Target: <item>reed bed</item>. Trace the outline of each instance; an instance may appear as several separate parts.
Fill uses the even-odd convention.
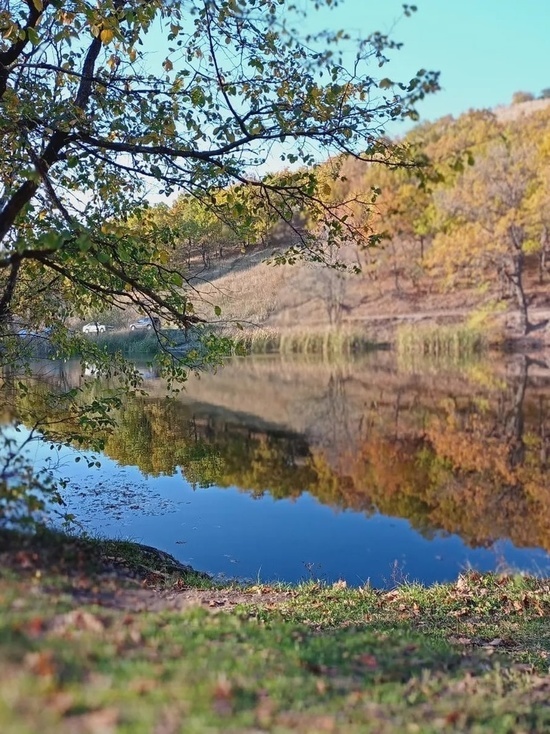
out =
[[[272,328],[267,328],[250,331],[235,337],[237,348],[249,354],[272,354],[276,353],[284,355],[299,354],[310,354],[328,356],[357,354],[372,350],[375,346],[362,331],[347,329],[328,328],[301,330],[280,330]]]
[[[440,365],[455,365],[465,364],[479,359],[489,346],[486,333],[479,328],[468,325],[441,326],[435,325],[423,326],[405,325],[398,328],[396,332],[395,347],[401,364],[413,363],[419,361]]]

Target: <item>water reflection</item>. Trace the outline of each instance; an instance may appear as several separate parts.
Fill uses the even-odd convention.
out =
[[[548,475],[550,373],[544,363],[525,357],[474,365],[470,371],[400,369],[386,353],[353,363],[338,365],[273,359],[238,360],[215,374],[192,378],[185,393],[167,401],[164,386],[154,375],[148,375],[149,397],[135,397],[116,408],[117,431],[105,435],[105,454],[115,462],[108,471],[115,472],[118,465],[138,467],[143,476],[172,478],[164,485],[164,496],[183,497],[183,486],[205,494],[194,501],[209,518],[209,530],[204,528],[202,558],[212,557],[206,570],[221,571],[219,559],[224,542],[229,549],[233,532],[239,557],[259,555],[258,544],[267,544],[276,522],[278,501],[294,500],[294,511],[285,510],[283,537],[273,537],[269,554],[282,560],[277,569],[285,567],[293,534],[308,534],[308,520],[323,507],[344,512],[322,531],[336,534],[329,542],[331,558],[320,563],[338,577],[353,567],[354,583],[359,575],[357,553],[368,554],[362,577],[372,576],[373,556],[383,549],[377,575],[389,577],[392,560],[405,565],[415,555],[424,556],[417,539],[438,540],[431,548],[431,562],[414,575],[428,581],[458,573],[451,562],[439,573],[433,566],[445,556],[495,567],[506,552],[513,563],[547,562],[543,553],[509,555],[511,547],[550,550],[550,485]],[[52,366],[35,385],[62,384],[65,389],[86,379],[78,365]],[[264,501],[260,515],[236,498],[239,494]],[[490,556],[464,553],[467,548],[492,549]],[[220,516],[224,521],[224,533],[211,535]],[[319,558],[299,558],[302,576],[304,564],[316,564]],[[354,547],[359,538],[368,538],[369,549]],[[181,551],[179,557],[194,561]]]

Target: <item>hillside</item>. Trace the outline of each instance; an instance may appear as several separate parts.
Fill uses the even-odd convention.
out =
[[[278,266],[266,262],[269,252],[241,256],[233,261],[228,260],[226,269],[219,267],[209,281],[200,285],[200,292],[207,303],[215,303],[222,308],[222,321],[238,321],[247,329],[280,330],[298,330],[326,328],[331,327],[329,310],[331,293],[329,281],[330,276],[321,265],[302,263],[290,266]],[[416,288],[408,283],[396,290],[392,276],[374,279],[359,275],[350,274],[341,278],[341,326],[364,329],[366,334],[377,340],[392,340],[397,325],[411,322],[456,323],[465,322],[473,312],[487,310],[493,314],[492,319],[507,333],[514,334],[517,329],[518,316],[515,304],[510,298],[501,299],[497,284],[486,289],[464,288],[447,291],[439,291],[434,277],[433,290]],[[536,259],[532,257],[527,270],[526,288],[529,294],[531,313],[544,318],[550,317],[550,297],[547,280],[539,284]]]
[[[274,265],[270,258],[285,251],[284,229],[267,230],[258,241],[246,243],[219,234],[208,241],[198,238],[195,247],[187,242],[187,264],[191,282],[200,296],[194,306],[211,319],[213,309],[219,305],[223,322],[238,322],[247,329],[298,330],[349,327],[357,328],[378,339],[391,339],[395,324],[421,320],[440,323],[465,321],[473,311],[495,312],[497,328],[508,334],[521,335],[550,315],[547,257],[550,246],[550,101],[544,98],[489,110],[471,111],[456,119],[449,117],[416,127],[404,141],[430,160],[423,179],[416,171],[392,170],[344,160],[340,176],[332,185],[332,195],[353,203],[353,218],[371,232],[383,232],[383,240],[375,247],[365,249],[347,244],[337,253],[326,253],[328,262],[344,262],[350,269],[360,265],[361,274],[348,273],[317,263],[300,260],[292,265]],[[363,203],[375,185],[381,189],[371,205]],[[546,339],[546,330],[537,328],[537,339]]]

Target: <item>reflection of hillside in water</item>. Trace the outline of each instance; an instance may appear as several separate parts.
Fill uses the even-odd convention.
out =
[[[356,363],[335,365],[271,359],[241,360],[214,374],[191,380],[170,421],[175,427],[187,422],[194,451],[203,452],[200,463],[189,463],[189,455],[170,453],[191,481],[238,487],[258,495],[268,490],[274,497],[295,496],[306,490],[328,505],[407,518],[418,529],[429,535],[442,530],[461,534],[471,545],[487,545],[499,538],[511,538],[517,545],[550,548],[550,498],[547,479],[548,430],[546,421],[549,385],[542,367],[520,358],[500,367],[500,372],[476,366],[473,372],[399,372],[391,365],[391,355],[383,354]],[[159,429],[159,435],[171,436],[169,425]],[[175,448],[177,441],[173,435],[168,443]],[[166,408],[159,413],[167,420]]]
[[[191,377],[183,400],[213,406],[216,410],[247,414],[252,422],[258,421],[266,425],[275,425],[305,436],[310,444],[322,449],[335,463],[341,456],[357,450],[374,425],[384,425],[386,430],[401,431],[422,430],[425,409],[432,409],[452,391],[456,394],[471,395],[476,386],[471,377],[459,372],[417,372],[398,370],[393,353],[380,352],[353,362],[334,363],[272,358],[244,359],[233,362],[213,375],[202,375],[198,378]],[[497,386],[502,379],[490,374],[482,377]]]
[[[335,365],[265,358],[237,360],[214,374],[190,379],[186,392],[171,402],[163,399],[164,387],[160,380],[148,380],[149,398],[129,400],[119,411],[119,429],[107,440],[106,453],[123,464],[135,464],[148,474],[171,474],[178,468],[195,486],[236,486],[257,496],[267,491],[277,498],[297,496],[307,490],[326,505],[407,518],[414,527],[429,535],[441,531],[460,534],[470,545],[488,545],[500,538],[509,538],[517,545],[550,548],[550,489],[548,479],[548,405],[550,384],[544,366],[519,357],[512,362],[473,366],[472,371],[395,370],[392,355],[384,353],[353,363]],[[68,370],[63,377],[68,385],[76,376]]]

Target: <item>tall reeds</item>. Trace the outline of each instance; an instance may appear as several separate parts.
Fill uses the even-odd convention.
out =
[[[481,353],[488,347],[488,340],[486,334],[482,329],[469,325],[459,325],[445,326],[431,325],[421,326],[408,324],[399,327],[396,331],[396,337],[395,342],[396,350],[401,361],[421,360],[433,363],[461,364],[478,358]]]
[[[296,330],[280,330],[269,328],[250,331],[235,337],[235,341],[239,348],[249,354],[264,354],[277,353],[285,355],[294,354],[315,354],[327,356],[354,354],[371,350],[376,346],[370,341],[365,333],[358,330],[327,328],[320,329]]]

